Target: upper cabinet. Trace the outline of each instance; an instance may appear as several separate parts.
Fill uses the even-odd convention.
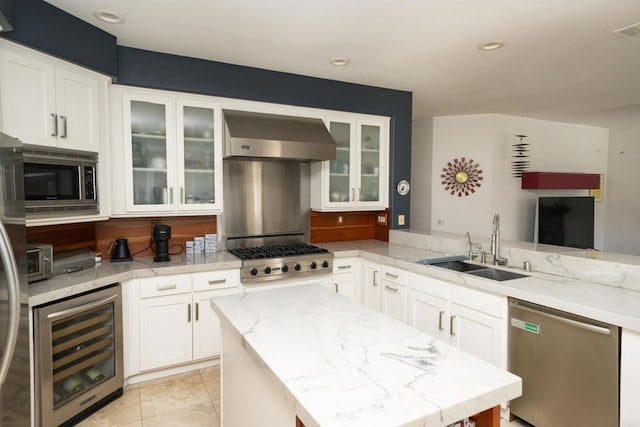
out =
[[[221,110],[219,105],[203,97],[148,90],[113,88],[114,121],[119,115],[122,119],[114,129],[114,135],[124,135],[120,141],[116,136],[113,157],[124,159],[114,172],[113,215],[142,214],[157,212],[184,214],[204,213],[209,214],[219,213],[222,209],[222,181]],[[114,197],[118,192],[125,197]]]
[[[20,139],[25,143],[37,145],[95,152],[99,152],[101,127],[105,124],[100,122],[100,106],[101,98],[106,92],[108,78],[103,76],[39,54],[26,51],[22,53],[0,47],[0,82],[2,118],[2,127],[4,132]]]
[[[336,143],[336,160],[312,163],[312,190],[311,208],[322,211],[367,210],[380,210],[388,207],[388,130],[389,120],[385,118],[370,118],[328,117],[325,122]]]

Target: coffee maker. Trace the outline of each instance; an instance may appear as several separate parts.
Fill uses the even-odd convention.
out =
[[[165,262],[170,261],[169,250],[169,240],[171,237],[171,228],[169,225],[159,224],[155,224],[153,228],[153,239],[155,243],[155,251],[154,262]]]

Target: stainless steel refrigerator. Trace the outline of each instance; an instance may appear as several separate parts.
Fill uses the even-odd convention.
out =
[[[30,389],[30,381],[31,373],[29,355],[28,298],[26,252],[26,242],[22,145],[19,140],[0,133],[0,395],[0,427],[31,426]]]

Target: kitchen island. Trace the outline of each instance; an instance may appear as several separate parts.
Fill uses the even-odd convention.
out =
[[[521,394],[521,380],[508,372],[463,352],[430,336],[317,285],[307,285],[221,297],[212,300],[212,306],[221,319],[222,335],[222,426],[252,425],[295,426],[297,417],[306,427],[319,426],[445,426],[469,416],[492,408]]]

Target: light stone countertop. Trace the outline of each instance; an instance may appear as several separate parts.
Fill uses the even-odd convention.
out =
[[[240,268],[241,262],[238,258],[225,251],[187,259],[184,255],[172,255],[170,261],[159,263],[153,261],[153,257],[140,257],[128,262],[112,263],[108,260],[103,260],[93,268],[84,270],[78,272],[60,275],[46,280],[30,283],[28,287],[29,291],[28,303],[31,307],[75,295],[114,283],[140,278],[174,274],[180,274]]]
[[[500,282],[438,267],[419,264],[416,262],[423,258],[435,258],[447,255],[460,255],[460,252],[438,252],[374,240],[324,243],[319,245],[333,252],[337,258],[357,256],[374,262],[392,266],[452,283],[498,295],[517,298],[634,330],[640,331],[640,292],[630,289],[585,281],[580,279],[535,271],[527,272],[519,268],[487,266],[513,271],[530,277]],[[615,274],[619,269],[619,264],[611,264],[608,271],[604,271],[600,274]]]
[[[296,413],[307,427],[324,426],[444,426],[520,395],[522,386],[520,378],[389,317],[342,296],[329,292],[321,285],[308,285],[213,298],[212,306],[221,319],[229,323],[242,340],[244,348],[266,374],[284,385],[282,398],[294,406]]]

